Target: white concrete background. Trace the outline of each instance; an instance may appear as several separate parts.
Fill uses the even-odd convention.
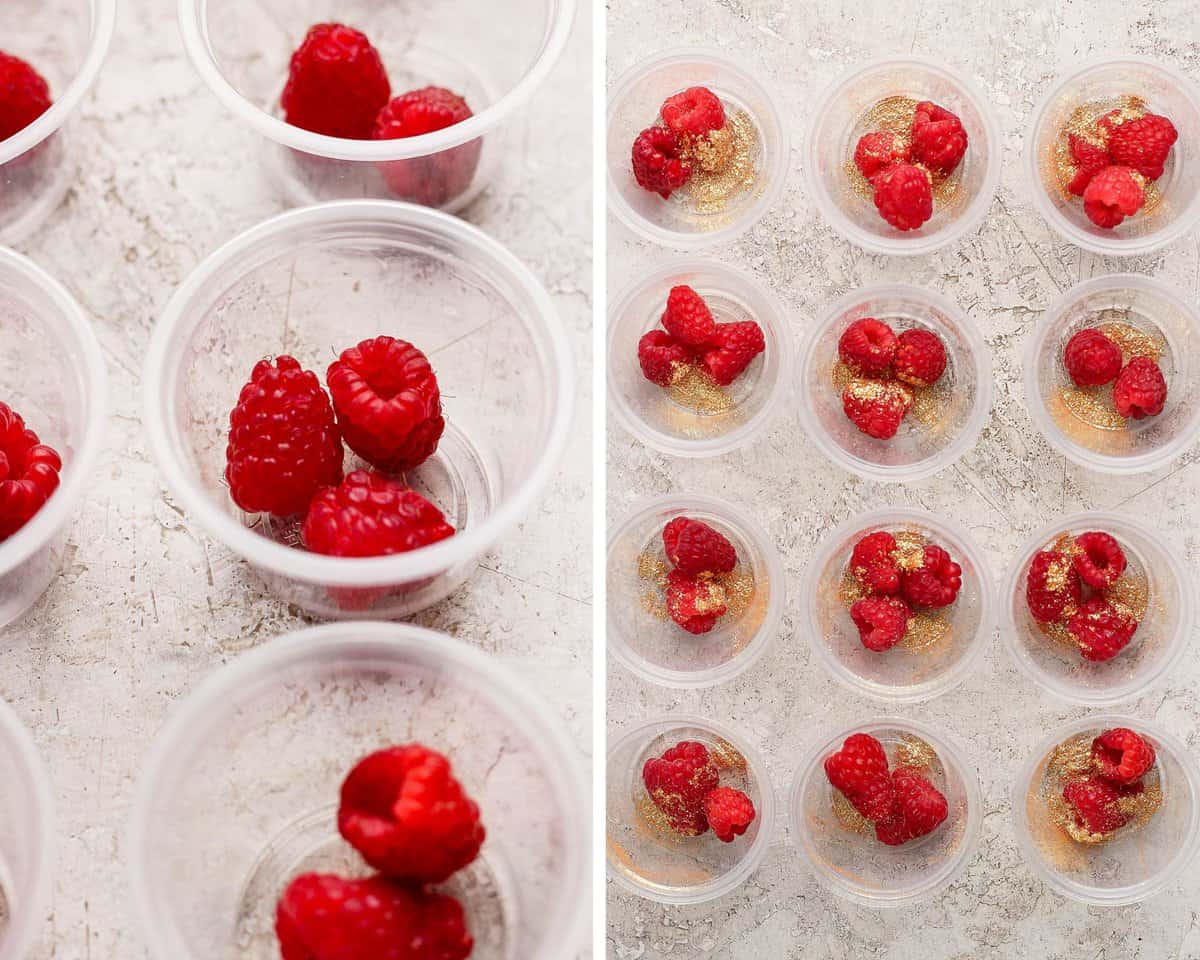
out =
[[[609,440],[609,522],[642,496],[688,490],[752,504],[783,552],[792,597],[775,649],[752,673],[722,688],[696,694],[649,688],[616,664],[610,671],[610,736],[635,719],[674,711],[704,714],[740,729],[765,750],[777,791],[785,791],[802,752],[820,733],[880,712],[880,707],[850,695],[821,671],[798,628],[794,593],[813,548],[830,528],[854,513],[889,504],[918,505],[955,519],[975,533],[998,580],[1021,540],[1055,516],[1087,508],[1116,509],[1175,532],[1192,565],[1200,560],[1196,505],[1200,482],[1196,451],[1152,474],[1115,480],[1070,467],[1034,431],[1021,402],[1019,348],[1049,299],[1079,280],[1123,268],[1156,276],[1200,295],[1200,237],[1190,236],[1155,256],[1131,261],[1104,260],[1058,240],[1035,213],[1019,164],[1023,135],[1035,102],[1053,76],[1086,57],[1102,53],[1138,53],[1170,62],[1200,81],[1200,33],[1193,5],[1185,0],[993,0],[987,3],[891,0],[802,3],[785,0],[609,0],[609,81],[632,64],[666,48],[689,45],[717,46],[763,75],[782,103],[794,146],[786,195],[750,234],[710,255],[751,270],[787,302],[797,337],[821,306],[858,285],[883,280],[906,280],[941,291],[957,301],[981,327],[993,352],[997,389],[994,413],[979,444],[958,465],[925,482],[897,488],[863,482],[829,465],[802,432],[791,410],[753,446],[718,460],[690,462],[657,455],[614,426]],[[1034,688],[999,646],[999,639],[964,687],[930,704],[896,711],[955,732],[978,766],[987,802],[980,853],[965,873],[937,902],[889,914],[851,906],[824,891],[778,830],[780,841],[755,876],[733,895],[702,906],[663,907],[608,887],[607,955],[615,960],[912,958],[1090,960],[1200,958],[1200,864],[1172,891],[1141,905],[1102,910],[1075,904],[1043,887],[1021,860],[1010,826],[1008,792],[1016,769],[1046,728],[1079,714]],[[980,232],[932,257],[902,261],[867,255],[843,242],[821,221],[802,187],[798,149],[816,90],[866,59],[907,51],[938,57],[969,74],[994,104],[1004,131],[1004,178],[998,195]],[[1200,746],[1196,645],[1170,681],[1125,708]],[[609,286],[613,292],[667,252],[636,241],[610,217]]]
[[[143,756],[169,707],[204,677],[248,649],[309,622],[262,592],[245,565],[202,533],[168,497],[148,454],[141,424],[141,363],[152,326],[170,294],[200,259],[237,233],[286,208],[258,164],[258,138],[219,106],[187,61],[178,37],[174,4],[165,0],[122,0],[112,56],[84,110],[76,152],[77,174],[66,202],[21,250],[66,283],[96,324],[113,385],[109,443],[75,527],[62,575],[33,610],[1,636],[0,693],[31,729],[53,777],[58,806],[58,865],[53,914],[34,958],[129,960],[146,955],[131,927],[124,840],[128,809]],[[486,557],[473,580],[453,598],[414,619],[503,658],[552,701],[586,765],[591,743],[590,378],[579,375],[579,409],[567,457],[543,502],[521,527]],[[585,6],[565,58],[521,121],[520,154],[465,216],[497,237],[528,264],[552,294],[571,335],[580,372],[590,369],[591,192],[580,172],[589,164],[590,19]]]

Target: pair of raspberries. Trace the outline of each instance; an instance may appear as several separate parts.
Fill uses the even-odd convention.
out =
[[[719,581],[720,577],[733,571],[737,564],[737,555],[732,543],[721,533],[702,521],[680,516],[670,521],[662,531],[665,555],[673,567],[667,577],[666,606],[671,619],[689,633],[697,635],[710,632],[727,611],[725,590]]]
[[[691,837],[700,836],[710,829],[721,842],[727,843],[744,834],[755,818],[756,812],[751,798],[741,790],[720,786],[720,772],[707,747],[698,741],[682,741],[664,752],[661,756],[648,759],[643,766],[643,784],[652,802],[665,817],[670,828],[680,834]]]
[[[672,193],[688,184],[697,165],[711,165],[714,151],[704,151],[703,146],[710,146],[713,134],[724,129],[727,121],[724,107],[719,97],[706,87],[698,86],[690,88],[667,99],[660,109],[660,122],[642,131],[636,138],[632,148],[632,169],[636,182],[644,189],[668,199]]]
[[[34,517],[59,486],[62,463],[60,456],[52,447],[41,443],[36,433],[28,428],[21,416],[0,401],[0,543],[12,536]]]
[[[1086,328],[1074,334],[1065,347],[1063,357],[1064,366],[1075,385],[1084,388],[1113,384],[1113,404],[1118,414],[1127,419],[1139,420],[1160,414],[1165,406],[1168,390],[1165,378],[1157,361],[1151,356],[1135,355],[1125,364],[1120,347],[1099,328]]]
[[[346,960],[350,958],[404,958],[408,960],[465,960],[474,949],[461,904],[453,897],[427,889],[428,885],[441,883],[476,859],[486,835],[478,807],[454,776],[449,760],[439,753],[417,743],[380,750],[362,759],[342,783],[337,820],[339,833],[377,874],[364,879],[350,879],[335,875],[310,873],[294,878],[276,904],[276,930],[283,960]]]
[[[1153,746],[1137,733],[1127,728],[1115,728],[1103,732],[1093,740],[1090,756],[1091,771],[1071,779],[1065,786],[1062,795],[1074,819],[1074,825],[1085,835],[1071,834],[1084,842],[1101,842],[1132,820],[1134,816],[1123,806],[1122,801],[1141,794],[1145,789],[1144,777],[1155,766],[1156,756]]]

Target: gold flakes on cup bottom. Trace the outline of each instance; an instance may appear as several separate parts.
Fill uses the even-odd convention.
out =
[[[725,128],[704,138],[699,138],[683,145],[683,158],[693,164],[693,173],[686,186],[675,194],[700,215],[722,214],[737,196],[752,189],[758,181],[761,146],[757,127],[747,111],[739,110],[729,114]]]

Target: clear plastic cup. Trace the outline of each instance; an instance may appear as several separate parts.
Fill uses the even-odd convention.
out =
[[[1200,768],[1186,745],[1154,723],[1123,715],[1091,715],[1063,725],[1049,735],[1024,763],[1013,786],[1011,807],[1017,842],[1025,860],[1036,875],[1056,891],[1076,901],[1101,906],[1117,906],[1139,902],[1167,888],[1194,862],[1200,838]],[[1047,801],[1056,781],[1047,771],[1055,748],[1074,737],[1092,738],[1113,727],[1131,728],[1153,745],[1163,804],[1140,828],[1124,830],[1105,843],[1085,844],[1074,841],[1056,824]]]
[[[135,911],[146,948],[159,960],[274,960],[279,956],[273,926],[277,898],[295,875],[313,870],[358,877],[371,871],[337,833],[336,814],[341,781],[359,758],[384,747],[417,741],[448,756],[462,785],[479,805],[487,836],[479,859],[443,886],[461,900],[477,943],[472,960],[557,960],[580,943],[588,928],[587,800],[574,756],[559,719],[504,666],[474,648],[441,634],[407,625],[360,623],[309,628],[279,638],[216,671],[170,713],[146,760],[135,798],[129,834],[129,859]]]
[[[792,343],[786,311],[772,293],[749,274],[713,261],[679,258],[640,277],[613,301],[609,316],[608,347],[608,392],[611,410],[622,425],[644,443],[667,454],[688,458],[722,455],[747,444],[760,435],[786,405],[792,382]],[[638,358],[638,342],[647,331],[662,328],[660,321],[671,287],[682,284],[692,286],[705,300],[719,323],[755,320],[763,330],[767,347],[732,385],[702,402],[648,381],[642,373]]]
[[[252,5],[230,0],[179,0],[180,25],[187,54],[207,85],[229,110],[269,141],[265,156],[269,169],[290,200],[299,205],[338,199],[367,198],[407,200],[457,212],[481,192],[509,153],[511,121],[544,82],[565,47],[574,17],[575,0],[507,0],[482,7],[474,0],[445,0],[416,8],[400,0],[331,0],[302,17],[291,0],[266,0]],[[344,23],[364,32],[379,51],[389,74],[393,96],[430,85],[446,87],[465,98],[475,116],[448,128],[421,136],[380,142],[326,137],[286,123],[280,105],[292,54],[313,24],[330,21]],[[469,177],[470,155],[478,153],[478,168]]]
[[[1036,683],[1058,697],[1077,704],[1103,706],[1135,699],[1169,676],[1189,644],[1195,620],[1194,581],[1178,552],[1160,533],[1118,514],[1086,511],[1060,519],[1039,530],[1018,552],[1001,594],[1002,633],[1018,665]],[[1145,579],[1148,602],[1147,612],[1130,644],[1111,660],[1099,662],[1086,661],[1077,650],[1041,633],[1028,609],[1025,584],[1034,553],[1049,547],[1062,533],[1076,535],[1091,531],[1106,532],[1117,539],[1127,556],[1127,574]]]
[[[669,495],[643,501],[613,528],[608,541],[607,570],[607,614],[609,649],[613,656],[639,677],[649,682],[679,688],[701,688],[728,681],[751,668],[767,652],[777,633],[785,604],[785,573],[777,546],[750,516],[717,498],[693,495]],[[662,529],[679,515],[703,521],[726,536],[733,543],[739,562],[726,586],[728,612],[708,634],[692,635],[673,622],[667,614],[664,597],[658,582],[669,570],[662,542]]]
[[[695,250],[731,241],[754,225],[780,197],[787,177],[791,149],[779,108],[769,88],[741,64],[718,52],[688,48],[668,51],[633,66],[612,85],[608,100],[607,131],[608,198],[610,210],[638,236],[678,250]],[[757,135],[757,155],[753,159],[755,174],[751,185],[720,203],[705,204],[703,209],[687,199],[687,189],[678,191],[668,200],[639,186],[632,173],[631,149],[641,131],[655,124],[665,99],[693,86],[709,87],[721,100],[729,117],[744,110]]]
[[[804,167],[808,190],[826,221],[848,241],[870,252],[891,255],[924,255],[950,245],[978,226],[989,209],[1000,180],[1002,147],[1000,126],[990,106],[971,83],[942,64],[911,56],[872,61],[846,74],[824,90],[817,99],[804,150]],[[858,195],[847,172],[859,136],[872,131],[863,125],[868,113],[881,101],[891,97],[930,100],[958,115],[968,135],[968,149],[955,175],[958,179],[957,191],[943,203],[936,200],[933,217],[916,230],[898,231],[880,216],[871,197]]]
[[[775,826],[775,796],[764,761],[743,734],[703,718],[688,716],[670,716],[644,721],[624,731],[610,747],[607,759],[606,843],[608,876],[624,889],[658,903],[679,905],[703,903],[731,893],[757,870],[769,850]],[[745,834],[726,844],[709,831],[698,837],[684,837],[662,823],[644,787],[642,771],[645,762],[683,741],[698,741],[707,746],[718,767],[721,785],[743,790],[754,804],[756,815]]]
[[[27,524],[0,545],[0,627],[15,621],[42,596],[59,570],[72,519],[91,479],[92,471],[104,440],[107,406],[107,380],[98,342],[80,306],[60,283],[31,261],[11,251],[0,249],[0,400],[23,417],[28,427],[59,453],[63,461],[59,488]]]
[[[1160,281],[1133,274],[1116,274],[1093,278],[1068,289],[1048,307],[1024,346],[1023,375],[1027,409],[1033,422],[1057,451],[1081,466],[1104,473],[1125,474],[1145,472],[1164,465],[1188,449],[1200,435],[1200,313],[1193,301]],[[1161,414],[1138,421],[1114,422],[1115,412],[1111,410],[1111,387],[1076,390],[1062,362],[1067,341],[1079,330],[1111,323],[1126,325],[1161,343],[1160,365],[1168,384],[1167,404]],[[1097,397],[1104,407],[1093,406],[1090,396]]]
[[[973,322],[958,306],[935,292],[904,284],[888,283],[868,286],[850,292],[828,308],[802,345],[798,374],[802,425],[825,455],[842,467],[867,479],[888,482],[908,482],[927,477],[951,465],[974,446],[991,413],[993,384],[990,350]],[[840,390],[834,382],[840,336],[853,321],[870,316],[888,322],[897,333],[914,327],[929,330],[942,338],[949,362],[942,378],[908,414],[895,437],[881,441],[860,431],[844,414]]]
[[[1139,57],[1126,56],[1115,59],[1094,60],[1054,82],[1034,111],[1025,142],[1024,165],[1036,207],[1052,228],[1066,240],[1099,255],[1129,256],[1149,253],[1193,230],[1200,217],[1200,164],[1193,158],[1200,139],[1200,94],[1190,79],[1169,66]],[[1087,102],[1109,100],[1134,95],[1143,98],[1151,112],[1167,115],[1180,133],[1162,176],[1155,182],[1162,198],[1153,210],[1144,210],[1109,231],[1096,226],[1085,215],[1081,198],[1069,194],[1061,185],[1056,169],[1055,149],[1062,130],[1074,110]]]
[[[923,723],[897,718],[879,718],[844,729],[819,742],[804,758],[793,781],[788,802],[792,842],[807,859],[820,883],[840,896],[871,907],[884,908],[905,906],[931,897],[952,883],[967,867],[977,852],[984,810],[976,772],[961,749],[950,740]],[[905,765],[919,769],[946,796],[948,817],[934,832],[896,847],[879,843],[868,821],[862,820],[829,782],[823,767],[825,758],[840,749],[848,736],[859,732],[872,735],[882,743],[893,769],[900,757]]]
[[[834,530],[819,547],[806,572],[801,597],[810,644],[817,657],[834,677],[855,691],[872,698],[900,703],[927,700],[949,691],[966,679],[994,635],[995,619],[993,611],[993,582],[980,548],[962,527],[923,510],[886,508],[853,517]],[[864,648],[841,592],[854,546],[865,536],[878,531],[917,533],[933,544],[943,547],[962,568],[962,586],[954,603],[945,609],[920,612],[912,638],[883,653]]]
[[[446,597],[472,573],[479,557],[534,504],[555,469],[567,437],[575,386],[569,345],[551,299],[531,273],[498,243],[464,222],[427,208],[385,201],[347,201],[288,212],[239,236],[206,259],[178,289],[155,329],[146,363],[146,416],[151,448],[171,491],[205,530],[252,564],[275,594],[315,614],[331,617],[406,616]],[[342,349],[385,332],[414,343],[429,356],[440,383],[447,426],[436,455],[405,476],[406,482],[440,507],[457,532],[453,537],[420,550],[384,557],[338,559],[295,548],[298,524],[240,515],[223,480],[229,414],[256,361],[287,352],[321,376]],[[362,463],[348,454],[347,469]]]
[[[93,85],[105,60],[114,30],[117,0],[6,0],[0,6],[0,51],[28,61],[47,81],[53,105],[33,123],[0,144],[0,244],[15,244],[31,234],[60,203],[74,177],[74,120],[81,102]]]

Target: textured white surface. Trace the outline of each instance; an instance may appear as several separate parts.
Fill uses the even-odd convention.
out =
[[[34,956],[126,960],[144,955],[130,924],[123,833],[140,762],[168,707],[200,679],[239,653],[307,622],[263,592],[244,564],[199,532],[168,498],[147,452],[141,428],[141,364],[152,325],[171,292],[201,258],[233,235],[286,208],[258,163],[258,139],[218,105],[185,59],[175,23],[175,4],[160,0],[124,0],[112,55],[79,126],[78,172],[66,202],[22,250],[63,281],[94,319],[111,374],[112,410],[109,444],[72,536],[62,575],[31,613],[3,634],[0,692],[31,730],[50,767],[58,802],[58,865],[53,918]],[[590,379],[581,375],[576,425],[566,460],[539,509],[488,557],[462,592],[415,619],[495,654],[514,666],[555,705],[585,764],[590,743]],[[590,363],[590,185],[578,175],[589,161],[586,116],[577,108],[591,77],[589,17],[581,16],[567,54],[521,122],[518,157],[465,215],[508,245],[551,291],[572,337],[579,371]]]
[[[797,338],[821,307],[855,286],[886,279],[931,286],[957,301],[981,327],[993,352],[997,389],[994,413],[978,446],[955,467],[907,488],[862,482],[824,462],[790,410],[756,444],[719,460],[691,462],[660,457],[614,427],[610,437],[610,521],[642,496],[687,490],[751,504],[784,553],[790,593],[787,613],[773,653],[747,675],[723,688],[695,694],[648,688],[617,665],[610,670],[610,735],[632,720],[666,712],[700,713],[738,728],[765,750],[777,792],[785,791],[803,751],[820,733],[883,711],[849,694],[822,672],[799,629],[795,593],[813,549],[827,531],[850,515],[889,504],[914,504],[960,521],[979,538],[997,581],[1023,538],[1055,516],[1087,508],[1113,508],[1171,530],[1193,566],[1200,558],[1196,505],[1200,476],[1195,452],[1152,474],[1113,480],[1069,466],[1037,435],[1025,413],[1020,385],[1020,344],[1048,301],[1078,280],[1123,269],[1156,275],[1195,297],[1200,289],[1200,247],[1194,234],[1151,258],[1105,261],[1058,240],[1034,212],[1019,162],[1025,127],[1039,94],[1057,73],[1093,54],[1130,52],[1160,58],[1200,78],[1200,42],[1192,5],[1181,0],[945,2],[793,3],[788,0],[673,0],[660,4],[610,0],[609,81],[633,63],[667,48],[696,44],[719,48],[764,75],[779,98],[794,141],[786,196],[749,235],[710,254],[749,269],[786,300]],[[986,804],[981,851],[963,876],[935,902],[894,913],[873,912],[833,898],[817,882],[777,826],[778,843],[751,881],[724,899],[693,908],[663,907],[621,892],[609,883],[608,956],[615,960],[905,958],[1200,958],[1200,863],[1173,890],[1141,905],[1103,910],[1071,903],[1039,884],[1019,856],[1010,823],[1009,787],[1020,763],[1049,726],[1083,713],[1048,698],[1021,675],[997,639],[964,687],[927,705],[896,710],[953,732],[979,767]],[[971,75],[997,110],[1004,131],[1003,184],[981,231],[936,256],[902,261],[866,255],[832,234],[802,190],[798,147],[816,91],[849,68],[868,59],[910,50],[946,61]],[[1195,747],[1200,743],[1195,643],[1170,681],[1122,710],[1157,721]],[[637,241],[610,219],[609,284],[614,292],[667,253]]]

